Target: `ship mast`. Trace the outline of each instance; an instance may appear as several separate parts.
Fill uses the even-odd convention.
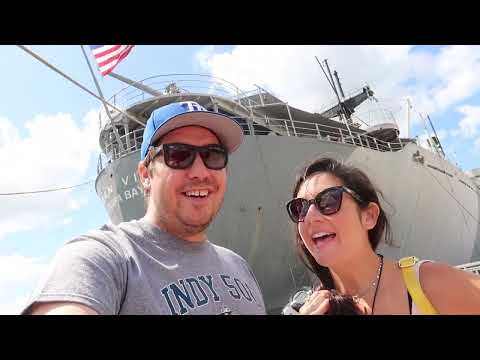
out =
[[[330,76],[331,77],[328,76],[319,60],[318,59],[316,55],[315,58],[316,59],[318,63],[334,92],[337,98],[338,102],[339,112],[338,112],[341,118],[344,122],[351,137],[352,136],[353,136],[349,125],[349,121],[351,123],[350,117],[351,113],[349,114],[346,107],[340,98],[337,90],[331,73],[328,64],[327,59],[324,60],[325,65]],[[343,95],[343,91],[340,86],[342,97]],[[337,79],[338,81],[338,77],[337,75]]]
[[[369,98],[377,99],[373,98],[374,93],[367,85],[362,88],[361,92],[348,98],[346,98],[341,85],[337,71],[334,72],[334,78],[330,71],[327,60],[324,60],[325,66],[330,76],[328,76],[322,65],[315,55],[315,59],[316,59],[336,96],[338,103],[319,114],[328,118],[334,118],[338,116],[347,127],[347,128],[351,134],[350,127],[351,126],[357,127],[361,125],[352,120],[352,116],[356,108]],[[358,120],[368,126],[368,125],[360,119]],[[341,94],[342,100],[340,97]]]
[[[409,138],[410,134],[410,113],[411,105],[410,100],[407,96],[406,100],[407,104],[407,131],[406,138]]]
[[[338,87],[342,97],[342,100],[345,100],[345,96],[339,79],[338,74],[336,70],[334,70],[334,74],[336,81],[336,83]]]

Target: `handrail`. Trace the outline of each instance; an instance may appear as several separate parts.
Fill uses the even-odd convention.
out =
[[[480,261],[476,261],[478,262],[473,262],[460,265],[456,266],[456,268],[474,273],[478,275],[480,275]]]
[[[158,75],[149,77],[137,82],[140,84],[148,86],[154,90],[168,96],[169,85],[174,84],[181,94],[205,94],[223,97],[242,106],[253,106],[258,104],[246,95],[248,94],[229,81],[211,75],[201,74],[169,74],[165,75]],[[108,102],[120,108],[126,109],[132,106],[138,102],[154,98],[154,96],[130,85],[128,85],[109,98]],[[99,113],[100,129],[105,125],[107,119],[106,115],[103,111]]]
[[[323,124],[292,120],[285,118],[273,118],[265,116],[262,119],[268,127],[267,128],[254,122],[255,117],[240,117],[235,117],[241,126],[245,135],[281,135],[312,138],[324,141],[334,142],[367,148],[377,151],[386,152],[394,152],[403,149],[405,142],[398,141],[394,142],[389,142],[378,139],[359,131],[355,129],[350,129],[350,132],[341,128]],[[102,171],[109,161],[116,160],[122,157],[140,149],[143,138],[143,128],[139,128],[120,137],[124,150],[122,150],[113,138],[105,141],[104,152],[107,160],[99,160],[97,167],[97,172]]]
[[[368,148],[376,151],[389,152],[401,150],[405,144],[401,143],[399,138],[397,142],[386,142],[366,134],[354,128],[347,130],[338,127],[309,122],[294,120],[286,102],[289,118],[274,118],[263,115],[261,119],[257,119],[254,112],[256,108],[271,104],[268,97],[273,95],[258,87],[254,90],[245,92],[232,83],[225,80],[211,75],[193,74],[168,74],[152,76],[137,82],[147,86],[154,90],[167,96],[174,94],[187,95],[208,95],[229,100],[241,106],[250,112],[248,117],[235,117],[241,126],[245,135],[264,135],[273,134],[290,136],[315,138],[324,141],[338,142],[350,145]],[[99,173],[110,161],[118,159],[140,149],[143,137],[143,128],[139,128],[132,131],[126,128],[127,134],[120,137],[123,148],[112,138],[103,139],[102,146],[106,160],[99,159],[97,167]],[[119,107],[126,109],[155,96],[129,85],[123,88],[111,97],[109,101]],[[102,117],[106,117],[105,113],[100,112],[100,125],[102,129]],[[171,84],[175,84],[175,91],[171,92]],[[261,125],[257,120],[262,120],[265,126]],[[275,98],[275,103],[279,101]]]

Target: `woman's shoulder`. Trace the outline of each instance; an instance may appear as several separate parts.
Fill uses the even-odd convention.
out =
[[[440,262],[429,261],[423,262],[419,270],[419,280],[423,291],[436,309],[441,313],[462,313],[465,311],[470,314],[472,310],[477,313],[480,311],[480,278],[479,276]]]
[[[412,257],[401,259],[398,263],[400,269],[404,266],[413,266],[416,273],[417,278],[424,293],[430,298],[430,295],[436,297],[439,293],[443,293],[446,285],[454,286],[458,279],[464,277],[464,272],[444,263],[426,259],[419,260],[419,259]],[[410,264],[409,259],[414,259]]]
[[[425,285],[425,287],[433,287],[444,286],[450,283],[454,283],[458,280],[463,278],[468,277],[468,273],[445,263],[428,260],[424,260],[419,262],[419,279],[422,286]]]

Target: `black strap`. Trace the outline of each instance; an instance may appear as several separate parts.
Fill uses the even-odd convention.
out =
[[[409,312],[411,316],[412,313],[412,299],[410,294],[407,289],[408,302],[409,304]]]

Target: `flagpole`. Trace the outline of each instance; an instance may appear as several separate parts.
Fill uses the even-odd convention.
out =
[[[94,97],[101,101],[105,101],[110,107],[126,116],[128,118],[144,127],[145,123],[139,120],[130,114],[112,104],[105,100],[104,100],[84,86],[58,69],[54,66],[29,49],[25,46],[21,45],[15,45],[18,47],[53,70],[80,88]]]
[[[112,71],[107,75],[136,88],[147,93],[148,93],[153,96],[160,96],[164,95],[163,93],[143,84],[142,82],[138,81],[134,81],[127,78],[121,75],[117,74]]]
[[[90,63],[90,62],[86,53],[84,49],[83,45],[80,45],[82,51],[88,66],[93,79],[99,94],[107,115],[110,120],[111,125],[116,139],[119,144],[120,147],[122,152],[125,151],[125,147],[124,147],[114,123],[113,119],[108,108],[102,92]]]

